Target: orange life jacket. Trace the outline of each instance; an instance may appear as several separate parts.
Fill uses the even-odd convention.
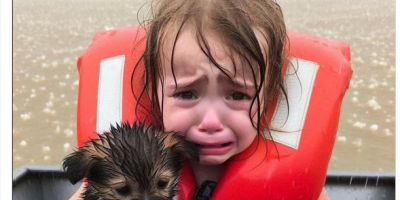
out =
[[[277,100],[275,108],[270,113],[272,128],[276,128],[284,132],[270,131],[274,142],[269,139],[265,140],[255,140],[248,149],[228,161],[226,168],[216,187],[211,199],[216,200],[228,200],[303,199],[307,200],[318,199],[324,184],[328,166],[337,132],[342,98],[347,90],[352,73],[350,65],[350,52],[349,45],[340,41],[326,39],[289,30],[290,50],[290,62],[294,67],[287,67],[286,80],[290,110],[287,116],[286,101]],[[136,26],[131,26],[114,30],[98,32],[94,37],[92,43],[78,59],[79,81],[79,88],[77,118],[78,147],[90,138],[96,138],[96,132],[108,131],[110,124],[123,121],[133,121],[146,117],[146,112],[141,116],[135,116],[135,106],[136,102],[131,90],[131,77],[134,66],[145,50],[146,34],[144,29]],[[190,167],[186,162],[182,175],[180,185],[180,200],[190,200],[197,189],[195,177]],[[133,79],[134,91],[141,91],[141,71]],[[142,71],[144,67],[141,62],[138,69]],[[296,75],[292,72],[296,68]]]

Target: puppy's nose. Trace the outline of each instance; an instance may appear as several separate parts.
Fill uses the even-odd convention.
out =
[[[160,197],[154,197],[150,199],[148,200],[164,200],[164,198]]]
[[[145,194],[144,196],[143,194],[143,197],[137,200],[166,200],[165,198],[158,196],[153,195],[149,195]],[[135,198],[134,200],[136,200]]]

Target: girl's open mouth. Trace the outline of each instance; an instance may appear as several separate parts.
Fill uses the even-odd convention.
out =
[[[200,149],[200,154],[203,155],[219,155],[224,154],[228,152],[234,147],[234,143],[232,142],[228,142],[226,143],[219,144],[207,145],[199,145]]]
[[[201,145],[201,144],[198,146],[203,147],[211,147],[209,148],[216,147],[221,147],[222,146],[223,147],[228,146],[233,142],[229,142],[225,143],[216,145]]]

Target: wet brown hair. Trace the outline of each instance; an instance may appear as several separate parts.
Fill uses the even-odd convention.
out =
[[[171,63],[171,70],[174,76],[173,54],[176,42],[182,29],[188,27],[195,33],[195,38],[204,54],[208,57],[213,64],[232,80],[232,75],[224,67],[217,63],[213,57],[207,39],[207,34],[211,33],[217,36],[230,54],[234,66],[235,74],[238,63],[233,60],[234,55],[239,56],[241,62],[250,68],[255,84],[256,94],[249,111],[249,117],[259,134],[263,133],[261,127],[266,128],[269,124],[261,124],[272,101],[280,89],[286,97],[283,81],[282,69],[286,59],[285,45],[287,40],[286,29],[282,12],[280,6],[273,0],[161,0],[151,3],[151,19],[143,25],[147,32],[146,50],[140,62],[144,61],[145,69],[143,77],[143,89],[140,94],[135,95],[139,101],[145,97],[150,99],[150,110],[153,120],[156,124],[163,125],[162,113],[163,109],[158,102],[164,100],[158,98],[157,87],[163,87],[163,60],[165,44],[173,39],[172,54],[168,59]],[[257,117],[255,122],[250,114],[254,105],[258,106]],[[261,38],[256,38],[256,32],[261,33]],[[258,66],[251,65],[254,61]],[[136,107],[136,113],[141,104]],[[260,98],[261,91],[264,95]]]

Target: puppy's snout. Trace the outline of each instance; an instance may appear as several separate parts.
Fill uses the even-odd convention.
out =
[[[164,198],[159,196],[149,195],[146,194],[144,195],[140,198],[136,200],[167,200]]]
[[[149,197],[144,197],[141,199],[139,200],[166,200],[164,198],[156,196],[147,196]]]

